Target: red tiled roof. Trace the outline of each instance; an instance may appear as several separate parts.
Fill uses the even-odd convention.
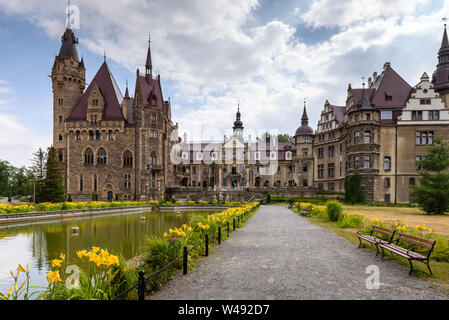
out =
[[[121,110],[121,104],[123,97],[105,61],[91,82],[87,89],[81,97],[79,101],[66,121],[87,120],[88,99],[91,92],[96,84],[105,101],[102,120],[125,120]]]
[[[340,124],[342,124],[344,121],[344,115],[346,111],[346,107],[345,106],[341,106],[329,105],[330,108],[334,110],[333,111],[335,117]]]
[[[376,109],[383,109],[402,108],[408,99],[413,89],[400,75],[395,72],[391,66],[387,66],[386,68],[371,87],[365,89],[365,93],[370,102],[373,104]],[[362,93],[363,89],[351,89],[351,92],[354,98],[354,103],[359,103],[362,97]],[[387,94],[393,99],[390,101],[386,99]]]
[[[158,109],[163,111],[164,109],[163,104],[163,100],[162,91],[160,87],[159,81],[150,77],[138,76],[140,91],[145,107]],[[152,105],[151,97],[156,96],[156,105]]]
[[[383,77],[376,90],[371,100],[377,109],[392,108],[402,108],[405,104],[408,99],[413,88],[398,74],[388,65],[383,73]],[[386,95],[392,96],[392,101],[386,100]]]

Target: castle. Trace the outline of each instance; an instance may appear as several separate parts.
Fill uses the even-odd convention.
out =
[[[127,86],[123,96],[105,60],[86,89],[84,60],[79,58],[76,47],[78,40],[69,26],[61,38],[61,48],[55,59],[51,74],[53,89],[53,145],[57,151],[67,190],[73,200],[90,200],[94,194],[101,200],[128,200],[163,199],[169,196],[179,200],[254,200],[266,193],[296,196],[317,194],[317,190],[344,191],[346,177],[359,172],[368,202],[397,203],[410,203],[410,188],[416,184],[420,169],[415,161],[425,157],[426,149],[438,134],[449,139],[449,43],[445,26],[436,69],[431,78],[424,72],[418,84],[412,87],[394,71],[389,62],[385,63],[382,72],[369,77],[367,87],[355,88],[348,84],[346,106],[331,105],[326,99],[316,131],[310,128],[305,104],[300,124],[291,142],[265,142],[245,140],[243,136],[243,122],[238,108],[233,128],[233,135],[221,142],[207,143],[194,143],[178,137],[178,125],[172,122],[170,101],[164,100],[159,75],[153,76],[150,44],[148,48],[144,75],[137,68],[134,97],[130,96]]]

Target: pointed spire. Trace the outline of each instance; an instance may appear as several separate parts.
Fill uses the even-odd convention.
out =
[[[236,115],[236,121],[234,123],[234,128],[233,126],[234,132],[236,129],[243,130],[243,122],[241,120],[241,115],[239,107],[239,100],[238,102],[238,109]]]
[[[126,76],[126,87],[124,99],[130,99],[128,87],[128,80]]]
[[[303,113],[301,119],[301,126],[308,126],[308,119],[309,121],[306,109],[306,99],[304,99],[304,106]]]
[[[373,109],[372,105],[367,96],[365,92],[366,91],[364,87],[365,86],[363,86],[361,99],[359,101],[355,107],[355,109],[359,110],[360,109]]]
[[[145,64],[146,70],[146,77],[148,78],[152,76],[152,67],[151,50],[151,35],[149,35],[148,46],[147,56],[146,61],[146,66]]]
[[[441,92],[445,91],[445,92],[449,90],[449,80],[448,82],[449,74],[449,44],[447,32],[446,27],[446,22],[444,26],[443,38],[442,39],[441,46],[438,52],[438,62],[437,67],[432,77],[432,82],[434,86],[436,92]],[[444,17],[443,20],[447,20]]]
[[[79,57],[77,51],[76,46],[78,43],[78,38],[76,38],[74,33],[70,28],[66,28],[65,32],[64,33],[61,38],[61,47],[59,52],[58,57],[64,59],[73,58],[74,60],[79,62]]]

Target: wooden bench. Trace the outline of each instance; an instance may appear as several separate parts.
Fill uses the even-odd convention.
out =
[[[357,236],[359,239],[359,249],[362,244],[362,240],[363,240],[371,244],[376,246],[376,257],[380,253],[378,245],[383,244],[387,244],[391,243],[394,237],[396,231],[394,230],[372,225],[370,231],[366,232],[358,231]]]
[[[427,267],[431,275],[433,275],[432,271],[431,271],[429,262],[432,251],[436,242],[435,240],[431,240],[425,239],[407,234],[396,232],[396,244],[392,243],[384,243],[378,244],[382,251],[382,260],[385,255],[385,250],[389,250],[388,251],[404,258],[408,260],[410,265],[410,275],[414,271],[412,261],[419,261],[427,265]],[[411,246],[409,248],[405,248],[399,245],[401,240],[405,245]]]

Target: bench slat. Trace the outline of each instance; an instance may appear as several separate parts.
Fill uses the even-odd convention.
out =
[[[411,243],[416,245],[430,250],[433,247],[426,244],[415,241],[408,238],[407,237],[397,236],[397,239],[401,240],[405,242]]]
[[[404,237],[420,241],[420,242],[424,242],[431,245],[435,245],[433,244],[437,241],[433,240],[430,240],[418,237],[408,234],[397,232],[396,234],[402,237]]]

